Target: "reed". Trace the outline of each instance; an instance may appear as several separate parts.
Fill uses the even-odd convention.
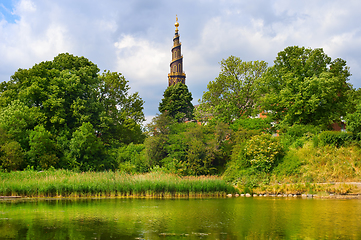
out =
[[[236,189],[218,177],[210,176],[188,177],[180,177],[176,175],[155,172],[139,175],[132,175],[120,172],[77,172],[66,170],[54,170],[38,172],[30,170],[20,172],[0,173],[0,195],[7,196],[40,197],[164,197],[222,197],[231,194],[237,193]]]

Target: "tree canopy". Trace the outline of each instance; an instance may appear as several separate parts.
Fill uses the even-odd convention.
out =
[[[163,113],[167,112],[168,116],[173,118],[180,122],[193,119],[193,111],[194,107],[191,101],[193,100],[192,95],[189,91],[187,86],[182,83],[178,83],[170,86],[164,91],[164,97],[159,105],[159,112]]]
[[[321,125],[325,128],[335,121],[340,121],[340,116],[345,116],[348,106],[348,99],[347,95],[352,88],[347,82],[350,75],[349,69],[346,65],[346,61],[339,58],[332,61],[331,58],[324,53],[323,49],[311,49],[303,47],[294,46],[287,48],[280,52],[274,62],[274,66],[270,67],[263,77],[259,84],[263,91],[263,96],[261,100],[262,109],[268,111],[270,115],[279,121],[290,125],[297,124],[305,124]]]
[[[252,115],[255,109],[255,103],[259,96],[259,90],[257,86],[257,81],[267,69],[267,63],[263,61],[254,61],[244,62],[238,57],[230,56],[230,57],[221,61],[221,71],[215,81],[210,81],[207,87],[208,90],[204,93],[200,101],[200,105],[197,109],[196,113],[197,119],[203,119],[211,116],[216,119],[229,123],[233,120],[242,116],[246,117]]]
[[[231,131],[227,125],[223,123],[219,123],[216,125],[200,125],[194,122],[178,122],[166,113],[156,116],[148,126],[148,130],[151,135],[145,141],[145,154],[153,166],[157,165],[174,173],[185,175],[202,175],[217,172],[217,168],[224,166],[228,156],[224,150],[230,142],[229,135]]]
[[[144,120],[143,109],[143,101],[137,93],[129,94],[128,81],[119,73],[109,71],[99,75],[99,69],[96,65],[84,57],[78,57],[64,52],[55,57],[53,61],[40,62],[29,69],[20,69],[12,75],[10,81],[1,83],[0,92],[0,127],[9,135],[9,139],[20,144],[21,150],[26,153],[24,162],[25,166],[30,165],[40,168],[57,167],[69,167],[70,159],[79,160],[71,147],[73,143],[78,145],[82,135],[87,135],[93,143],[88,142],[91,151],[97,151],[103,154],[106,149],[132,142],[138,143],[144,140],[140,124]],[[81,162],[87,161],[88,151],[84,150]],[[103,163],[97,163],[91,168],[96,169]],[[88,166],[79,162],[76,166]],[[112,167],[102,164],[103,168]],[[43,156],[44,160],[39,160],[39,156]]]

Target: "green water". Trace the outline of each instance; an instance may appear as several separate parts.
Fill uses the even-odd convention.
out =
[[[361,239],[361,200],[332,200],[289,198],[274,198],[259,197],[255,198],[207,199],[178,199],[174,200],[148,199],[125,199],[37,200],[15,201],[0,201],[0,239],[163,239]]]

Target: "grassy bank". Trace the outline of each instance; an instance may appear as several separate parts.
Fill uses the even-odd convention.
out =
[[[20,172],[0,173],[0,195],[7,196],[40,197],[138,197],[194,197],[223,196],[238,191],[233,187],[217,177],[180,177],[175,175],[153,172],[153,173],[138,175],[131,175],[118,172],[85,172],[81,173],[65,170],[46,171],[38,172],[29,170]]]
[[[240,187],[240,192],[244,193],[267,194],[276,195],[283,194],[281,195],[288,194],[294,194],[298,195],[305,194],[314,194],[322,196],[335,195],[345,195],[349,194],[354,195],[361,195],[361,184],[353,182],[343,182],[341,183],[297,183],[287,184],[285,183],[281,184],[275,183],[267,185],[263,185],[250,189],[244,186]]]
[[[313,146],[312,142],[307,142],[301,147],[291,147],[280,163],[269,173],[257,171],[251,168],[245,169],[241,169],[236,177],[232,176],[233,181],[237,184],[241,192],[263,194],[267,193],[272,194],[302,194],[306,193],[315,194],[360,194],[361,192],[361,154],[361,150],[359,146],[347,146],[338,148],[333,146]]]

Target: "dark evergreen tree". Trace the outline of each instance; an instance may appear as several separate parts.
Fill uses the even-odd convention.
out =
[[[178,83],[170,86],[164,91],[164,97],[159,105],[159,111],[164,114],[166,111],[169,116],[175,119],[179,122],[183,122],[187,120],[193,120],[193,111],[194,107],[191,101],[193,100],[192,95],[189,91],[187,86],[182,83]]]

